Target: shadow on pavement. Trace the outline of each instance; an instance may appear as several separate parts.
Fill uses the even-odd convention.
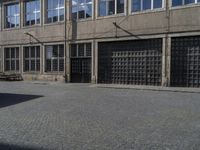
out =
[[[33,147],[29,147],[16,145],[10,144],[0,143],[0,150],[48,150],[46,149]]]
[[[44,96],[36,95],[30,95],[16,94],[4,93],[0,93],[0,108],[5,107],[12,105],[16,105],[16,104],[28,101],[42,97]]]

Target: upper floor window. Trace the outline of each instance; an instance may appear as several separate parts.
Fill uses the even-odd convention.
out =
[[[136,12],[140,11],[151,10],[161,8],[163,8],[163,0],[132,0],[132,12]]]
[[[195,4],[200,2],[200,0],[172,0],[172,6],[178,6],[190,4]]]
[[[47,20],[46,18],[46,23],[50,23],[63,21],[64,19],[64,0],[46,0],[47,4],[46,2],[46,10],[47,8],[46,16]]]
[[[40,0],[28,0],[26,1],[25,2],[25,25],[27,26],[36,25],[34,24],[39,24],[40,22]]]
[[[105,16],[114,15],[122,13],[124,13],[124,0],[98,0],[99,2],[98,6],[99,8],[99,16]]]
[[[76,20],[79,19],[84,19],[92,17],[92,2],[93,4],[92,0],[72,0],[72,18]]]
[[[5,5],[5,28],[14,28],[19,26],[20,22],[20,10],[19,3],[15,3],[13,4]]]

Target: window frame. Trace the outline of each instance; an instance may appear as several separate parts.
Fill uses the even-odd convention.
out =
[[[21,9],[20,2],[14,1],[15,2],[11,2],[3,3],[2,7],[3,5],[3,16],[2,14],[3,18],[3,20],[2,18],[3,22],[3,29],[7,30],[16,29],[20,28],[21,24]],[[19,24],[17,27],[16,24],[17,23],[15,19],[15,26],[13,27],[8,27],[7,24],[7,17],[8,19],[7,12],[8,6],[12,6],[13,5],[18,5],[19,9],[19,14],[14,14],[17,16],[9,16],[12,17],[18,17],[19,19]]]
[[[65,70],[65,52],[66,54],[65,49],[65,45],[62,43],[53,43],[55,44],[50,44],[44,45],[44,58],[43,56],[44,60],[43,62],[44,64],[44,73],[47,74],[55,74],[55,73],[59,74],[63,74]],[[58,57],[51,57],[51,71],[47,71],[47,52],[46,54],[47,49],[45,49],[49,46],[53,46],[51,47],[56,46],[58,46]],[[54,60],[57,59],[58,61],[58,65],[57,63],[58,70],[56,71],[53,70],[53,60]],[[64,54],[63,52],[63,57],[61,57],[59,56],[60,52],[59,46],[61,45],[63,46],[63,50]],[[60,60],[62,60],[63,58],[63,64],[64,62],[63,66],[63,70],[61,72],[60,69]],[[51,55],[53,55],[53,48],[52,51]]]
[[[173,0],[170,0],[170,6],[173,10],[173,8],[188,7],[189,5],[189,7],[197,5],[200,5],[200,0],[198,3],[198,0],[194,0],[196,1],[193,3],[191,3],[185,4],[185,0],[182,0],[182,4],[181,5],[173,6]]]
[[[64,7],[63,5],[64,8],[63,9],[64,13],[63,20],[60,20],[60,16],[57,15],[56,17],[58,17],[58,20],[54,22],[53,21],[49,22],[48,21],[48,12],[51,11],[58,10],[58,11],[62,9],[53,8],[55,9],[48,9],[48,0],[44,0],[43,3],[43,19],[44,17],[43,22],[44,25],[48,25],[62,23],[65,21],[67,13],[66,15],[65,11],[66,13],[66,0],[62,0],[64,1]],[[52,16],[51,19],[52,21]]]
[[[115,0],[115,8],[114,6],[115,10],[115,13],[111,15],[100,16],[100,10],[99,12],[100,6],[100,1],[98,0],[96,0],[96,13],[97,17],[96,15],[97,19],[100,18],[107,18],[111,17],[126,16],[127,14],[127,8],[128,10],[127,6],[127,2],[128,1],[124,0],[124,12],[122,13],[117,13],[117,0]]]
[[[13,47],[4,47],[3,49],[4,57],[3,55],[4,61],[3,59],[4,63],[4,70],[3,68],[4,72],[16,72],[16,73],[20,72],[20,47],[15,46]],[[15,51],[15,56],[13,59],[11,56],[11,49],[14,49]],[[10,69],[12,68],[11,63],[11,61],[14,61],[15,63],[15,69],[14,70]],[[9,49],[9,58],[6,58],[6,49]],[[7,71],[6,65],[6,61],[9,61],[9,68]],[[16,50],[18,50],[18,55],[19,55],[17,59],[17,55]],[[18,65],[19,65],[17,68],[17,61],[19,62]]]
[[[88,17],[87,19],[86,15],[86,11],[85,10],[84,18],[79,18],[78,12],[79,14],[78,10],[79,6],[80,6],[78,2],[77,6],[76,4],[77,10],[76,14],[77,13],[76,19],[73,18],[73,6],[72,1],[74,0],[71,0],[71,15],[70,13],[71,17],[72,22],[73,21],[77,21],[92,20],[94,17],[94,1],[96,0],[91,0],[92,3],[91,6],[92,4],[91,9],[92,7],[91,13],[91,17]],[[86,0],[85,1],[84,5],[85,4],[86,6]]]
[[[92,56],[92,43],[88,42],[84,42],[86,43],[71,43],[70,46],[70,58],[91,58]],[[80,45],[84,45],[84,55],[83,56],[79,56],[79,49]],[[76,56],[72,56],[72,46],[76,46]],[[87,55],[87,45],[90,45],[90,55]]]
[[[42,0],[38,0],[40,4],[40,13],[39,11],[40,15],[39,14],[40,18],[40,23],[36,23],[37,21],[36,17],[34,21],[35,21],[35,24],[31,25],[32,24],[26,25],[26,15],[27,15],[25,11],[26,11],[26,4],[28,1],[32,1],[30,0],[24,0],[23,5],[23,11],[24,9],[23,18],[23,27],[29,27],[38,26],[42,24],[42,16],[43,12],[42,7]],[[31,14],[35,14],[33,13],[28,13]]]
[[[140,4],[141,2],[140,7],[141,10],[139,11],[133,11],[132,8],[133,10],[132,3],[133,0],[130,0],[129,3],[129,8],[130,14],[134,14],[143,13],[151,12],[162,11],[166,9],[165,6],[166,8],[166,3],[165,5],[166,0],[162,0],[162,7],[160,8],[154,8],[154,0],[151,0],[151,8],[149,9],[145,9],[144,11],[143,6],[143,0],[140,0]]]
[[[42,61],[41,57],[42,59],[41,52],[42,50],[40,45],[26,45],[28,46],[23,46],[23,73],[28,73],[26,74],[31,73],[40,73],[41,69],[41,62],[42,64],[41,59]],[[31,71],[31,60],[35,60],[35,68],[34,72],[32,69]],[[35,49],[35,57],[31,57],[31,48],[34,47]],[[29,50],[29,56],[27,59],[25,56],[25,48],[28,48]],[[29,70],[26,71],[25,68],[25,64],[28,59],[29,63]],[[37,47],[39,47],[39,55],[41,56],[37,57]],[[37,63],[38,59],[40,63],[39,66],[39,70],[36,69],[38,69],[37,67]]]

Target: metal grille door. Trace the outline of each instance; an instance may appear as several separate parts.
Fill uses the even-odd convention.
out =
[[[119,42],[99,43],[99,67],[98,65],[99,71],[98,82],[101,83],[125,84],[150,85],[161,85],[162,58],[162,39],[154,39],[152,40],[143,40],[133,41]]]
[[[171,85],[174,86],[193,87],[200,87],[200,37],[184,37],[180,38],[172,38],[171,49],[172,56],[171,65]]]
[[[91,82],[91,43],[84,43],[80,44],[72,44],[71,47],[71,82],[80,83],[87,83]]]

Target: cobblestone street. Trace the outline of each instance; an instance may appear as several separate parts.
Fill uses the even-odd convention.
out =
[[[0,82],[0,149],[3,150],[11,149],[24,150],[28,149],[33,150],[38,150],[42,149],[47,150],[200,150],[200,93],[161,91],[126,89],[101,88],[88,84],[73,84],[37,82]]]

